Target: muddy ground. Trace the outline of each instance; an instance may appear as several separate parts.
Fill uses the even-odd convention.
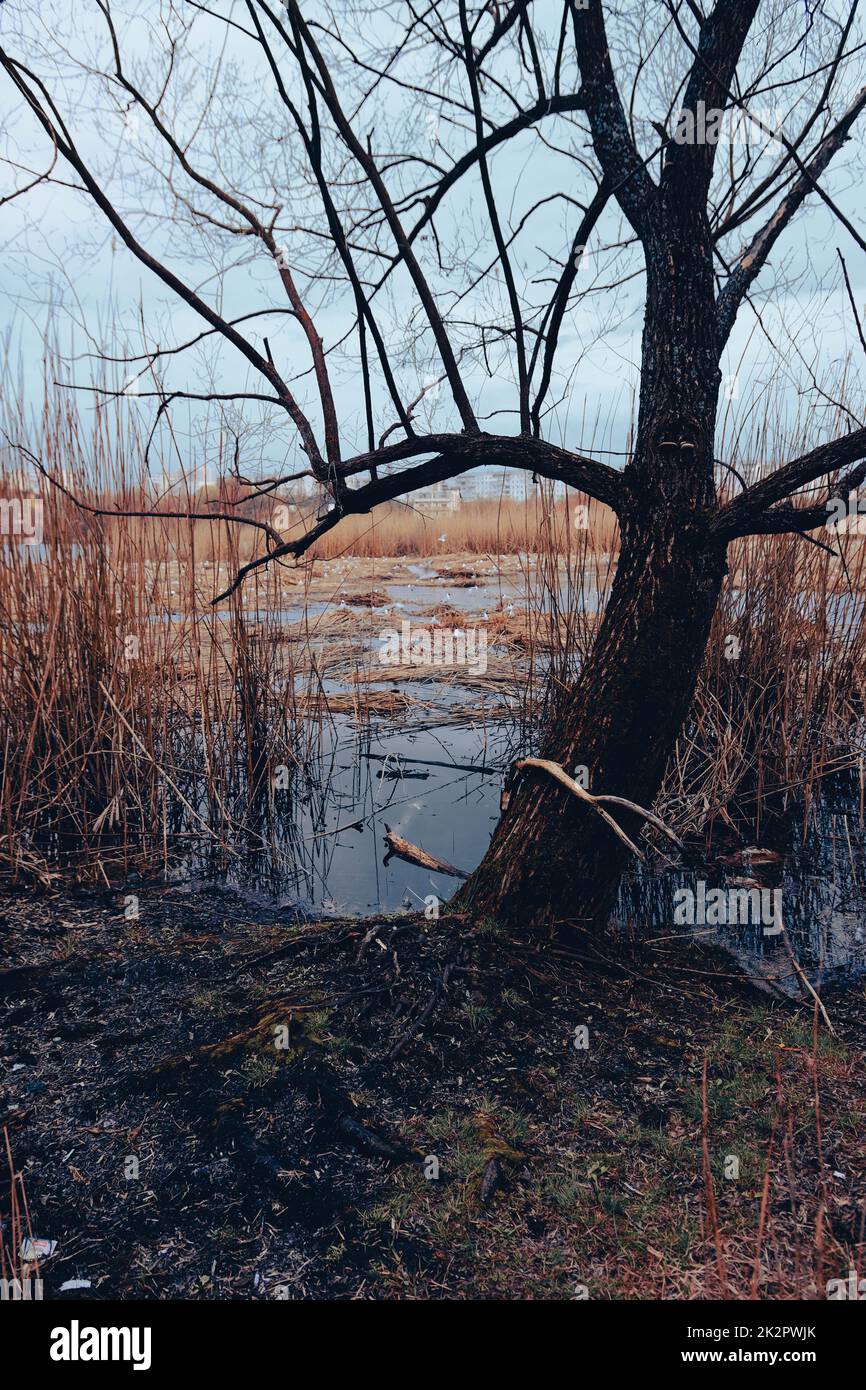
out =
[[[311,923],[256,909],[224,894],[191,895],[143,884],[117,892],[4,890],[0,902],[0,1114],[27,1197],[32,1234],[59,1244],[40,1270],[47,1298],[212,1299],[824,1298],[826,1281],[860,1265],[865,1207],[863,984],[824,998],[836,1035],[816,1026],[811,1003],[787,1004],[760,996],[709,948],[682,939],[522,940],[453,917]],[[0,1203],[8,1244],[9,1178],[3,1170]],[[70,1278],[91,1281],[87,1291],[59,1293]]]

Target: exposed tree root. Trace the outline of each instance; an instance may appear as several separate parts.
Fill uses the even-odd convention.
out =
[[[392,1061],[421,1030],[433,1013],[439,1001],[447,990],[450,977],[457,965],[456,961],[449,961],[445,966],[440,980],[430,993],[423,1007],[413,1020],[399,1035],[395,1042],[383,1055],[383,1060]]]
[[[643,860],[643,854],[612,817],[603,809],[603,804],[616,805],[636,814],[660,831],[685,855],[686,851],[681,840],[663,821],[645,808],[628,799],[608,794],[590,794],[566,773],[560,764],[546,759],[528,758],[515,762],[513,770],[515,775],[528,768],[544,771],[579,799],[590,805],[613,832],[630,850],[638,859]]]

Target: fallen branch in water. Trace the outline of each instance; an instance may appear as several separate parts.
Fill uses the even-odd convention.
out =
[[[558,763],[546,759],[528,758],[515,762],[514,775],[526,768],[535,768],[546,772],[580,800],[589,804],[626,846],[642,861],[644,857],[641,851],[625,833],[614,819],[603,808],[602,803],[620,806],[638,815],[666,835],[684,855],[686,851],[681,840],[663,821],[645,808],[625,798],[607,794],[593,795],[580,786]]]
[[[362,818],[337,827],[331,830],[318,831],[304,838],[304,843],[314,839],[333,837],[349,830],[363,831],[365,822]]]
[[[502,769],[481,764],[464,763],[426,758],[420,759],[407,757],[401,753],[381,755],[370,752],[365,752],[360,755],[369,760],[384,762],[394,761],[398,766],[405,764],[420,765],[489,776],[499,775]]]
[[[385,842],[388,848],[384,863],[387,864],[392,855],[433,871],[464,879],[469,877],[467,872],[433,856],[393,832],[386,824],[385,829]]]

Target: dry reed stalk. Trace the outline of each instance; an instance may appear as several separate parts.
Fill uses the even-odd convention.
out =
[[[708,1059],[706,1053],[703,1058],[701,1092],[702,1118],[701,1117],[703,1177],[707,1215],[709,1219],[716,1255],[717,1268],[723,1292],[727,1293],[727,1278],[722,1249],[709,1147],[709,1122],[707,1077]]]

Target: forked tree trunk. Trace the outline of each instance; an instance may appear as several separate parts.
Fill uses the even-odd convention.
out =
[[[688,211],[680,221],[676,202],[660,208],[657,229],[647,242],[647,299],[643,341],[640,409],[635,454],[624,474],[626,500],[622,510],[619,565],[591,657],[544,739],[541,754],[572,772],[583,764],[588,770],[590,792],[619,795],[650,808],[690,706],[725,570],[725,548],[710,536],[709,521],[715,502],[713,442],[720,377],[709,230],[702,212]],[[613,905],[628,852],[598,815],[540,772],[521,777],[484,860],[456,897],[459,907],[515,925],[536,926],[572,921],[595,927],[605,921]],[[640,827],[634,816],[615,812],[632,840]]]

